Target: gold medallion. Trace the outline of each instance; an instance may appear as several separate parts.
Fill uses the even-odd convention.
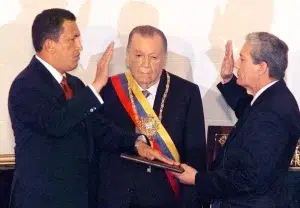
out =
[[[152,137],[157,132],[159,125],[159,124],[156,120],[154,116],[148,114],[146,117],[142,117],[138,118],[138,122],[139,126],[138,129],[140,129],[141,133],[145,134],[148,137]]]

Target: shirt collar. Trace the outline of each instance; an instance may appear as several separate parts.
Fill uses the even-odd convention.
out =
[[[67,76],[65,74],[63,75],[60,73],[52,66],[37,55],[34,56],[46,67],[46,68],[52,75],[59,84],[60,84],[63,78],[63,76]]]
[[[158,89],[159,81],[160,81],[159,79],[156,83],[147,89],[146,89],[150,94],[151,95],[156,95],[157,89]],[[135,81],[139,89],[142,91],[145,90]]]
[[[275,81],[274,81],[268,84],[262,88],[256,93],[251,102],[251,107],[255,101],[266,89],[270,87],[277,82],[279,81],[277,80]]]

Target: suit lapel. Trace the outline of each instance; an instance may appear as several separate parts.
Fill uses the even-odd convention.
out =
[[[228,138],[225,144],[224,145],[225,148],[235,137],[236,133],[240,130],[242,126],[245,122],[249,116],[251,112],[252,109],[253,108],[249,105],[244,111],[242,115],[235,125],[234,126],[228,137]]]
[[[163,95],[165,91],[166,81],[166,72],[167,71],[163,70],[159,83],[155,98],[154,104],[153,108],[156,114],[159,115],[159,113],[161,105]]]
[[[73,96],[78,94],[79,90],[82,89],[83,86],[78,85],[78,84],[74,78],[70,75],[67,73],[66,72],[66,76],[68,84],[72,90],[73,94]]]
[[[237,132],[241,129],[242,126],[245,122],[249,116],[251,112],[252,108],[250,105],[244,110],[243,114],[237,122],[233,127],[233,128],[229,134],[225,143],[222,147],[215,159],[214,164],[215,162],[214,166],[218,166],[218,165],[221,161],[223,158],[223,154],[228,145],[233,141],[236,137]]]
[[[263,92],[254,102],[253,105],[254,108],[257,104],[258,105],[266,99],[270,99],[268,97],[273,95],[277,93],[274,93],[279,90],[279,91],[284,88],[286,88],[286,85],[284,80],[282,79],[280,80],[276,83],[271,86],[264,91]]]
[[[34,57],[33,57],[30,63],[31,66],[31,63],[36,70],[37,70],[37,74],[38,74],[41,80],[41,88],[44,88],[43,91],[46,91],[45,95],[49,95],[48,97],[52,102],[54,98],[55,99],[60,103],[61,103],[65,102],[63,89],[62,89],[60,85],[57,81],[47,69],[43,64]]]

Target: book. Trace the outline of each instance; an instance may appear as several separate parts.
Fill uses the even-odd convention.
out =
[[[135,162],[144,164],[159,168],[161,168],[170,171],[179,173],[183,173],[184,171],[184,170],[181,166],[171,165],[165,163],[157,160],[151,160],[144,158],[140,156],[127,154],[128,153],[122,153],[120,156],[121,158],[133,161]]]

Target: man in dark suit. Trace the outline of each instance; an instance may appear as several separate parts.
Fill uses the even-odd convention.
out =
[[[280,208],[289,207],[288,194],[286,184],[289,165],[295,149],[297,141],[300,135],[300,119],[299,108],[294,97],[287,87],[283,79],[288,61],[288,47],[282,40],[271,34],[263,32],[249,33],[241,51],[240,56],[236,63],[238,78],[233,77],[232,73],[234,65],[231,43],[227,44],[225,56],[222,67],[222,71],[227,72],[228,76],[222,76],[224,85],[218,85],[222,93],[225,88],[229,88],[235,83],[245,88],[250,96],[245,95],[243,99],[237,96],[242,88],[231,88],[235,90],[226,99],[230,106],[236,110],[239,119],[220,152],[214,162],[214,170],[208,173],[198,172],[191,167],[184,164],[182,166],[186,171],[182,174],[175,174],[184,184],[196,184],[200,197],[212,200],[212,207],[230,207],[235,208],[244,207],[267,208],[276,207]]]
[[[13,81],[9,94],[8,106],[15,137],[16,147],[15,146],[16,166],[12,187],[10,208],[26,208],[39,207],[43,208],[66,207],[79,208],[96,207],[97,189],[97,181],[93,180],[99,175],[97,167],[98,163],[95,153],[95,143],[100,143],[101,148],[113,151],[122,150],[132,151],[136,147],[139,154],[151,159],[160,155],[143,142],[143,135],[131,133],[125,133],[108,122],[106,118],[99,111],[103,105],[103,100],[98,94],[107,82],[108,76],[108,67],[114,44],[110,44],[99,63],[94,82],[86,88],[79,79],[66,73],[77,67],[81,49],[80,33],[76,24],[76,18],[71,12],[61,9],[50,9],[42,12],[35,19],[32,26],[32,39],[36,54],[28,65]]]
[[[221,69],[220,73],[222,80],[217,86],[229,106],[233,109],[235,113],[237,118],[241,117],[243,112],[251,103],[253,96],[247,93],[246,89],[236,83],[237,79],[233,73],[233,68],[224,66]],[[289,171],[288,174],[286,183],[289,194],[290,201],[289,206],[291,208],[296,207],[298,208],[298,203],[297,201],[299,198],[297,194],[299,193],[298,189],[299,179],[299,175],[298,171]],[[224,57],[225,60],[229,58],[233,61],[232,44],[230,40],[226,45],[226,50],[228,55]]]
[[[143,121],[156,117],[161,125],[158,129],[153,128],[153,137],[149,132],[153,148],[160,148],[163,153],[168,154],[162,150],[165,143],[171,144],[170,153],[175,150],[181,161],[196,167],[205,173],[206,168],[206,150],[204,120],[201,98],[198,86],[166,71],[164,67],[166,59],[167,41],[163,32],[153,26],[137,26],[132,30],[129,36],[126,61],[129,72],[111,77],[106,85],[100,93],[105,101],[103,110],[106,115],[113,120],[116,125],[131,132],[139,131],[147,135],[147,130],[142,126],[151,126],[151,123],[143,123]],[[103,171],[100,176],[100,206],[113,208],[122,207],[202,207],[200,202],[196,196],[196,191],[194,187],[179,184],[174,179],[171,174],[160,169],[120,159],[119,154],[103,152],[100,160]],[[156,131],[164,138],[156,138]],[[141,115],[139,111],[145,111],[147,115]],[[130,78],[133,83],[134,87],[130,85]],[[172,153],[171,159],[177,158]],[[161,129],[167,130],[161,134]],[[143,124],[140,126],[136,119]],[[141,103],[142,108],[138,109]]]

